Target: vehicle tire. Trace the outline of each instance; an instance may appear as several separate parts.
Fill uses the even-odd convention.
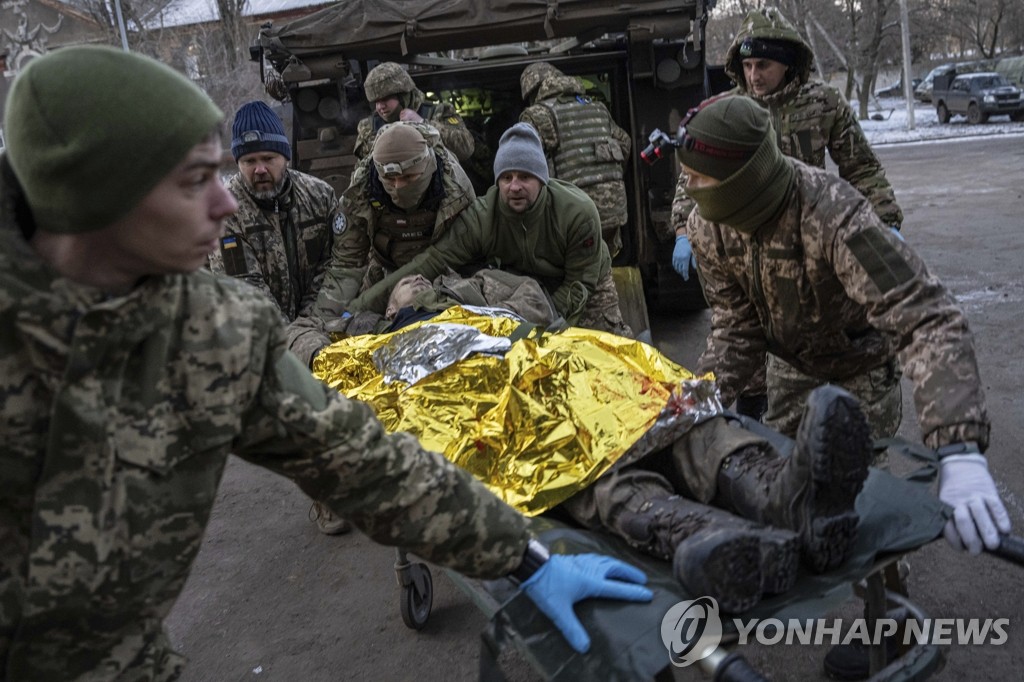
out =
[[[971,103],[968,108],[967,115],[967,121],[971,124],[978,124],[986,122],[988,118],[988,114],[983,114],[976,103]]]
[[[940,102],[937,106],[936,110],[937,112],[938,121],[943,124],[949,123],[951,117],[950,113],[948,109],[944,103]]]
[[[1010,115],[1010,119],[1015,122],[1019,122],[1024,121],[1024,110],[1022,110],[1017,112]]]

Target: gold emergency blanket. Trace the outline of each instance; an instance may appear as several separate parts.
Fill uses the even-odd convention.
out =
[[[649,345],[594,330],[574,328],[555,333],[536,333],[508,342],[521,323],[508,317],[481,315],[456,306],[425,322],[419,322],[392,334],[352,336],[330,345],[317,356],[313,373],[346,396],[371,403],[387,430],[413,432],[425,448],[436,451],[473,474],[506,502],[529,516],[541,513],[583,489],[630,451],[634,458],[665,444],[696,422],[722,411],[711,376],[699,380]]]

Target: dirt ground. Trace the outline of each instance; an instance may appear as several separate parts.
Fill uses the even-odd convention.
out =
[[[292,484],[233,458],[228,467],[202,550],[186,588],[167,623],[174,643],[191,661],[183,680],[325,681],[330,680],[471,680],[477,677],[479,634],[486,620],[467,597],[436,569],[433,613],[424,631],[407,630],[400,617],[393,550],[374,545],[357,533],[339,537],[322,537],[306,517],[309,502]],[[1022,215],[1024,211],[1024,136],[877,147],[906,215],[904,235],[963,304],[974,334],[993,427],[989,462],[1018,533],[1024,534],[1024,475],[1019,448],[1024,439],[1024,405],[1020,398],[1024,377],[1020,336],[1024,330],[1024,301]],[[943,542],[935,542],[911,556],[910,594],[932,618],[1009,618],[1006,644],[954,648],[937,680],[1018,680],[1024,658],[1021,629],[1024,624],[1024,569],[987,555],[974,558],[955,553]],[[825,646],[745,647],[741,652],[773,680],[825,680],[819,669]],[[705,312],[654,321],[654,341],[671,357],[691,367],[702,350],[710,316]],[[917,434],[908,389],[903,434],[911,437]],[[528,680],[531,671],[513,662],[511,678]],[[852,602],[835,614],[853,617],[860,608]]]

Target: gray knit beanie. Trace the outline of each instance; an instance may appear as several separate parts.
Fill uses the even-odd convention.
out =
[[[538,178],[546,185],[549,179],[548,165],[540,138],[536,130],[529,124],[521,122],[514,125],[505,132],[500,139],[493,167],[495,179],[499,178],[502,173],[509,171],[521,171],[526,172]]]
[[[291,160],[291,148],[281,120],[267,104],[257,100],[242,105],[233,120],[231,149],[235,160],[247,154],[263,151],[279,153],[287,159]]]

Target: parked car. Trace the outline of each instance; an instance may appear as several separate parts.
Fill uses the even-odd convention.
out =
[[[932,102],[932,88],[935,77],[947,74],[956,70],[956,64],[943,64],[936,67],[930,71],[914,89],[914,96],[916,100],[927,103]]]
[[[875,91],[875,96],[879,98],[888,97],[902,98],[904,95],[904,87],[901,79],[893,84],[881,89]],[[911,84],[911,92],[913,93],[922,82],[922,78],[913,78]]]
[[[984,72],[957,75],[953,73],[935,78],[932,96],[935,103],[938,118],[941,123],[948,123],[953,115],[964,115],[971,124],[985,123],[993,115],[1008,115],[1014,121],[1024,121],[1024,103],[1021,99],[1021,90],[1007,81],[1002,75],[996,72]]]

